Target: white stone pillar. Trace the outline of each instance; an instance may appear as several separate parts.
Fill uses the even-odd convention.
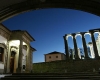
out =
[[[31,45],[27,44],[27,49],[26,62],[26,72],[30,72],[30,46]]]
[[[5,47],[4,52],[4,73],[8,72],[7,71],[7,49]]]
[[[6,46],[8,46],[8,50],[7,59],[7,73],[10,73],[10,58],[11,54],[10,47],[11,49],[10,42],[11,41],[8,41],[8,45]]]
[[[23,54],[22,53],[23,46],[23,42],[24,41],[20,40],[19,51],[19,52],[18,65],[17,72],[20,73],[22,72],[22,58]]]
[[[33,69],[33,60],[32,62],[33,58],[33,51],[31,51],[30,56],[30,63],[31,67],[30,71],[34,70]]]

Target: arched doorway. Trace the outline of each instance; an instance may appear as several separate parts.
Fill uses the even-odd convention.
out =
[[[14,66],[15,56],[16,52],[15,51],[11,51],[10,64],[10,73],[13,73],[14,71]]]

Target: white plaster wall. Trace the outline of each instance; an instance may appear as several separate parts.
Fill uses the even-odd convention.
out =
[[[7,39],[0,35],[0,43],[5,43],[6,44],[7,43]]]
[[[62,60],[61,55],[62,54],[49,54],[47,55],[46,56],[46,62],[59,60]],[[48,57],[51,56],[51,58]],[[58,56],[58,58],[55,57]]]
[[[22,64],[22,65],[26,65],[26,58],[27,52],[24,48],[22,52],[23,52]]]
[[[94,50],[93,49],[93,45],[90,46],[91,58],[95,58]]]
[[[13,40],[9,42],[10,47],[11,46],[14,46],[19,47],[20,43],[20,40]]]
[[[78,49],[78,55],[81,60],[81,56],[80,49]]]
[[[7,43],[7,39],[0,35],[0,43],[5,43],[6,44]],[[4,63],[2,62],[0,62],[0,73],[2,73],[4,69]]]
[[[0,73],[3,73],[4,71],[4,65],[1,61],[0,63]]]
[[[4,65],[1,61],[0,65],[0,69],[4,69]]]

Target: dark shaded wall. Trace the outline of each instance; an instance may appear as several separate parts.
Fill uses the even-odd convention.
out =
[[[94,59],[96,60],[90,59],[88,60],[73,60],[65,61],[67,60],[62,61],[58,61],[48,62],[37,63],[33,63],[33,72],[36,73],[40,73],[40,72],[44,73],[45,72],[58,73],[73,72],[93,72],[93,70],[94,68],[97,72],[99,70],[100,66],[100,59],[98,60]]]

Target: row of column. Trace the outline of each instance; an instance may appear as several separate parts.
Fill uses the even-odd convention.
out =
[[[92,43],[93,43],[93,47],[95,55],[95,58],[99,58],[98,52],[95,39],[94,34],[94,32],[92,31],[90,31]],[[82,37],[83,46],[85,57],[85,59],[89,58],[87,48],[86,41],[84,37],[84,36],[86,32],[82,32],[80,33]],[[78,49],[76,40],[75,36],[77,35],[74,33],[72,34],[71,34],[73,38],[73,41],[75,53],[75,59],[79,59],[78,53]],[[69,55],[68,42],[66,37],[68,36],[67,33],[64,37],[63,35],[65,47],[66,59],[69,59],[70,53]]]
[[[16,73],[22,73],[22,68],[23,70],[22,63],[23,51],[22,52],[23,48],[23,40],[20,40],[19,49],[18,53],[19,52],[18,62],[18,66],[16,70]],[[30,59],[30,46],[31,45],[27,44],[27,53],[26,66],[26,70],[27,72],[30,71],[30,64],[31,66]],[[10,52],[10,48],[11,48],[8,44],[8,50],[9,48],[8,53],[9,53],[7,57],[8,57],[7,66],[7,71],[5,71],[9,73],[10,71],[10,55],[11,57]],[[8,43],[9,45],[9,42]]]
[[[18,67],[17,72],[20,73],[22,72],[22,59],[23,53],[22,55],[23,51],[22,53],[23,47],[23,42],[24,41],[20,40],[19,51],[19,56],[18,63]],[[30,72],[30,66],[31,68],[30,64],[31,66],[30,59],[30,46],[31,45],[27,44],[27,51],[26,64],[26,72]]]

